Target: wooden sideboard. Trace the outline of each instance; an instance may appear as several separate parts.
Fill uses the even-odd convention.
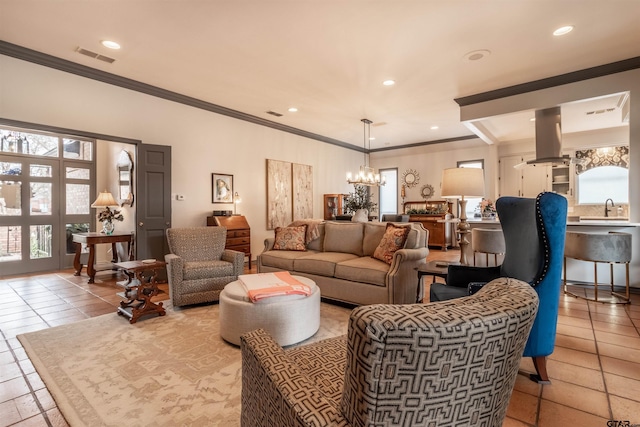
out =
[[[410,215],[409,222],[420,222],[429,232],[428,246],[440,247],[443,251],[454,244],[454,237],[448,224],[437,221],[445,219],[445,215],[452,212],[452,202],[442,200],[438,201],[405,202],[404,206],[404,213]]]
[[[207,226],[224,226],[227,230],[226,244],[225,248],[245,253],[248,258],[248,266],[251,270],[251,252],[250,231],[250,227],[245,217],[240,215],[234,215],[232,216],[211,216],[207,217]]]

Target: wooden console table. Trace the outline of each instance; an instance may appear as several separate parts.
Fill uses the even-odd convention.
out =
[[[128,281],[122,285],[125,289],[124,293],[120,294],[126,300],[121,302],[117,312],[118,314],[129,318],[129,323],[134,324],[141,316],[156,313],[163,317],[166,313],[163,307],[163,302],[153,303],[150,299],[160,293],[157,284],[157,278],[158,270],[162,270],[166,267],[166,263],[162,261],[149,260],[151,262],[135,261],[131,261],[115,263],[114,266],[123,270],[128,277]],[[145,273],[149,273],[145,278]],[[134,277],[136,281],[134,285]]]
[[[84,233],[73,233],[73,241],[76,245],[76,249],[74,261],[75,276],[80,276],[83,265],[81,264],[80,260],[82,244],[86,244],[89,250],[89,256],[87,264],[87,274],[89,277],[88,283],[94,283],[96,273],[95,262],[95,244],[105,244],[110,243],[112,246],[112,263],[119,262],[118,257],[116,243],[125,241],[128,245],[126,250],[129,255],[129,260],[133,259],[133,233],[115,233],[108,235],[98,232],[86,232]],[[109,267],[113,269],[113,264]]]

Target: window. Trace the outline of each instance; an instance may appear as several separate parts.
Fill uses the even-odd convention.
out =
[[[577,190],[578,204],[603,204],[606,200],[610,198],[617,204],[629,202],[628,191],[628,169],[617,166],[600,166],[588,170],[577,175]]]
[[[474,217],[474,212],[481,202],[482,198],[464,198],[467,200],[466,209],[466,213],[467,217],[472,218]],[[484,169],[484,160],[473,160],[469,161],[461,161],[457,163],[457,167],[462,168],[475,168]]]
[[[381,179],[386,179],[386,185],[380,187],[379,198],[380,202],[379,207],[379,218],[381,219],[384,214],[397,214],[398,208],[398,196],[397,192],[398,184],[398,169],[381,169],[380,171]]]

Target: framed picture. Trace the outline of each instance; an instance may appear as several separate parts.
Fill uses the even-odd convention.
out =
[[[233,203],[233,196],[234,192],[233,187],[233,175],[214,173],[212,173],[212,203]]]

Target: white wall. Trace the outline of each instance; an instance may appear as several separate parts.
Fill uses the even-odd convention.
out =
[[[238,213],[245,215],[251,227],[252,249],[253,258],[262,251],[264,238],[272,236],[274,232],[266,229],[266,159],[275,159],[313,166],[314,206],[314,217],[322,218],[322,198],[324,193],[346,193],[354,189],[344,181],[346,170],[356,170],[362,162],[362,153],[205,111],[8,57],[0,55],[0,118],[15,120],[140,140],[144,143],[172,146],[172,194],[185,195],[185,201],[173,201],[172,227],[203,226],[213,210],[234,209],[232,204],[211,204],[211,172],[234,174],[234,189],[242,196],[242,203],[238,205]],[[98,171],[105,171],[114,165],[113,158],[98,158]]]
[[[430,184],[434,189],[434,195],[428,200],[442,200],[440,193],[443,168],[456,168],[458,161],[484,160],[485,176],[485,197],[495,201],[497,190],[498,165],[496,147],[492,145],[488,145],[478,138],[475,139],[444,144],[437,144],[419,147],[371,153],[371,163],[376,169],[398,167],[398,195],[403,182],[402,179],[403,173],[409,169],[417,171],[419,175],[419,183],[411,188],[407,188],[405,202],[423,200],[420,191],[423,185]],[[398,200],[398,212],[403,212],[402,201]]]

